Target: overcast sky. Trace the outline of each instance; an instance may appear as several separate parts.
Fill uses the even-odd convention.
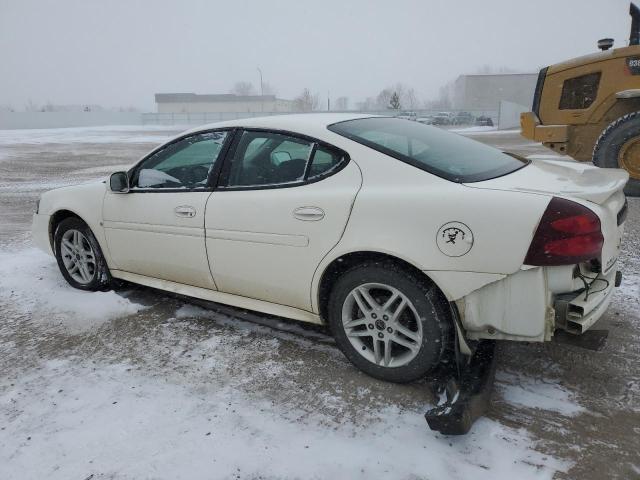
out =
[[[628,43],[630,20],[627,0],[292,0],[181,0],[129,1],[65,0],[0,0],[0,103],[22,109],[29,100],[39,104],[100,104],[106,107],[133,106],[153,111],[155,92],[227,93],[237,80],[247,80],[259,87],[258,66],[263,70],[264,80],[276,88],[279,97],[292,98],[306,86],[324,101],[329,90],[332,98],[348,95],[351,105],[367,96],[374,96],[384,87],[399,81],[414,87],[422,99],[437,98],[438,88],[461,73],[474,73],[485,64],[525,72],[537,71],[541,66],[595,51],[598,38],[613,37],[618,47]]]

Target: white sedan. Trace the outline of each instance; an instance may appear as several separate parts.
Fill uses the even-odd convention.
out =
[[[558,328],[580,335],[602,316],[621,277],[616,268],[626,211],[623,188],[628,178],[627,172],[567,162],[529,161],[437,128],[402,119],[341,114],[315,114],[246,119],[193,128],[154,150],[127,171],[114,173],[109,180],[44,192],[32,221],[34,242],[56,257],[63,276],[76,289],[105,290],[115,278],[189,296],[318,324],[328,323],[340,348],[354,364],[373,377],[404,383],[423,376],[455,349],[470,356],[477,339],[497,339],[541,342],[550,340]]]

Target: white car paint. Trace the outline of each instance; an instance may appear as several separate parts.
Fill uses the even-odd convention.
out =
[[[323,323],[320,287],[324,272],[344,255],[360,252],[376,252],[396,257],[423,271],[458,308],[466,337],[539,341],[550,340],[554,330],[554,295],[577,289],[572,267],[532,267],[522,264],[539,221],[553,195],[567,198],[587,206],[599,216],[605,241],[603,252],[604,275],[612,282],[584,307],[584,330],[601,316],[611,297],[622,230],[615,220],[624,200],[625,171],[542,162],[495,179],[469,184],[453,183],[395,159],[326,129],[331,123],[369,116],[338,114],[315,114],[246,119],[198,127],[186,133],[233,127],[250,127],[294,132],[324,141],[348,152],[351,161],[341,171],[318,182],[289,188],[210,192],[112,193],[104,182],[53,190],[42,195],[39,212],[33,218],[34,243],[52,254],[50,222],[55,213],[67,209],[83,219],[94,232],[114,277],[182,294],[310,322]],[[473,232],[473,249],[458,258],[446,255],[438,248],[436,236],[443,225],[453,222],[463,223]],[[176,208],[193,207],[193,216],[176,216]]]
[[[340,239],[346,226],[357,193],[362,181],[360,170],[355,162],[349,162],[342,171],[319,182],[292,188],[215,192],[210,197],[207,205],[206,220],[207,251],[212,272],[220,290],[236,295],[264,300],[306,310],[312,310],[310,288],[314,274],[321,260],[333,249]],[[318,209],[318,219],[302,217],[296,218],[296,208]]]
[[[110,269],[135,273],[199,287],[216,289],[209,269],[205,244],[204,213],[209,193],[197,192],[175,192],[117,194],[105,189],[102,218],[104,233],[111,257]],[[192,206],[195,212],[194,217],[176,216],[176,209],[184,205]]]

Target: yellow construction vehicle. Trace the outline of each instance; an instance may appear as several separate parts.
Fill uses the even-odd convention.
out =
[[[532,111],[521,114],[521,134],[526,138],[541,142],[549,148],[559,153],[568,155],[579,161],[591,161],[599,167],[618,167],[629,171],[630,179],[625,190],[626,195],[640,196],[640,10],[632,3],[629,8],[632,19],[629,46],[613,49],[614,39],[606,38],[598,41],[600,52],[570,60],[544,68],[540,71],[534,95]]]

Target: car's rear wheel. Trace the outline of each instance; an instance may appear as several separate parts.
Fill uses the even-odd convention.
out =
[[[414,274],[399,267],[393,263],[364,265],[350,269],[339,278],[330,295],[328,312],[330,326],[338,345],[348,359],[364,372],[378,379],[401,383],[413,381],[423,377],[440,362],[448,346],[451,321],[448,306],[435,286]]]
[[[109,271],[98,243],[90,229],[84,222],[77,218],[73,217],[64,220],[57,225],[54,236],[54,245],[57,263],[62,274],[69,284],[78,289],[94,291],[103,290],[109,286],[110,280]]]

